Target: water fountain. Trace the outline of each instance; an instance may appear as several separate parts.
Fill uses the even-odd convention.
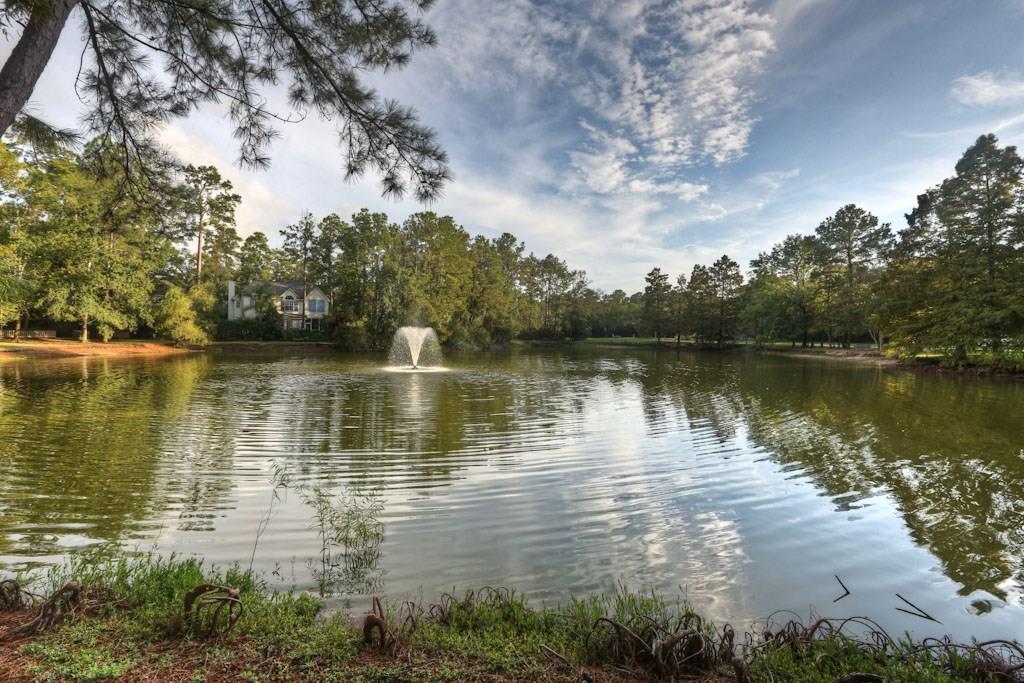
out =
[[[389,369],[398,370],[434,370],[441,369],[441,358],[440,345],[437,335],[431,327],[418,327],[406,326],[398,329],[394,336],[388,359]]]

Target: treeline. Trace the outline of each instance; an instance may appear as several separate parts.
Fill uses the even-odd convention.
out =
[[[347,220],[333,214],[318,219],[308,214],[281,230],[282,247],[273,249],[266,234],[257,232],[241,240],[234,217],[241,199],[213,166],[183,166],[166,157],[125,161],[123,148],[100,137],[76,151],[56,144],[37,145],[23,139],[8,140],[0,153],[0,326],[17,331],[33,326],[73,327],[84,342],[95,335],[106,341],[118,335],[160,336],[180,343],[201,344],[213,338],[270,339],[311,333],[284,331],[273,307],[263,300],[254,321],[227,321],[227,282],[234,279],[240,286],[264,280],[300,280],[322,287],[331,302],[327,332],[312,334],[335,340],[346,349],[386,348],[396,328],[404,324],[433,325],[444,342],[478,347],[507,342],[515,337],[579,338],[589,334],[584,306],[593,296],[583,272],[573,270],[553,254],[538,258],[510,233],[493,239],[470,235],[451,218],[428,212],[414,214],[400,224],[364,209]]]
[[[550,254],[542,258],[526,253],[524,244],[508,233],[492,239],[471,235],[451,218],[430,212],[415,213],[400,224],[390,221],[386,214],[363,209],[346,220],[333,213],[319,219],[309,214],[282,230],[283,248],[271,249],[266,236],[257,232],[242,242],[233,270],[241,283],[269,280],[299,279],[320,286],[329,299],[333,337],[343,348],[376,349],[387,347],[397,326],[411,324],[434,326],[443,343],[481,347],[507,342],[516,337],[561,338],[586,335],[583,303],[589,290],[584,272],[571,270],[564,261]],[[268,319],[274,313],[265,308]]]
[[[752,261],[745,284],[738,265],[725,255],[709,267],[695,266],[688,280],[682,275],[674,284],[657,268],[648,273],[646,290],[631,299],[634,311],[651,334],[690,337],[698,341],[720,344],[741,337],[765,343],[783,341],[801,345],[849,346],[853,342],[871,342],[904,357],[933,353],[951,364],[983,362],[1020,369],[1024,350],[1024,165],[1014,146],[1000,147],[995,135],[984,135],[967,150],[955,166],[955,175],[919,195],[916,208],[906,216],[906,227],[895,232],[863,208],[850,204],[824,220],[812,234],[793,234]]]
[[[12,140],[0,152],[0,324],[20,330],[33,322],[76,326],[83,339],[121,334],[157,335],[185,343],[202,343],[211,338],[275,338],[285,334],[272,307],[261,304],[257,321],[227,322],[227,281],[300,280],[320,286],[331,301],[325,336],[352,350],[386,347],[395,329],[404,324],[432,325],[446,344],[481,347],[521,338],[554,339],[643,335],[721,345],[737,339],[840,346],[869,342],[908,357],[929,352],[957,364],[979,361],[1020,365],[1024,336],[1024,164],[1014,147],[1000,147],[994,135],[985,135],[963,154],[953,176],[921,194],[903,229],[895,231],[862,207],[845,205],[809,234],[793,234],[751,262],[745,277],[739,264],[727,256],[672,279],[658,267],[648,273],[643,291],[603,293],[591,287],[586,276],[554,255],[535,256],[511,233],[492,238],[471,235],[451,217],[422,211],[399,223],[365,209],[350,217],[306,215],[281,230],[282,246],[274,249],[265,233],[239,237],[234,216],[241,199],[213,167],[181,166],[168,159],[147,159],[134,174],[118,146],[100,138],[79,151]]]

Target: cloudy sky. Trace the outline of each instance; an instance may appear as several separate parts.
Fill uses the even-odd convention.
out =
[[[956,158],[980,134],[993,131],[1007,144],[1024,144],[1024,0],[765,0],[440,0],[426,16],[439,35],[439,47],[417,55],[406,70],[373,80],[381,92],[415,107],[449,152],[455,179],[432,210],[452,215],[473,234],[514,233],[538,254],[553,252],[586,271],[597,288],[638,290],[645,272],[656,265],[674,274],[727,252],[743,264],[790,232],[806,232],[844,203],[857,202],[900,228],[918,193],[951,174]],[[234,165],[237,152],[221,111],[213,105],[166,128],[161,139],[187,161],[216,164],[234,181],[245,202],[238,218],[243,235],[259,229],[271,235],[305,211],[348,214],[363,205],[400,219],[420,208],[412,202],[382,200],[374,178],[346,184],[332,123],[312,119],[283,129],[269,171],[246,172]],[[81,112],[71,84],[82,42],[70,24],[31,101],[34,112],[54,122],[73,124]]]

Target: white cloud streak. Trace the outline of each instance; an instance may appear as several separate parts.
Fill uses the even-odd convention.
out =
[[[950,91],[950,96],[959,103],[969,106],[981,107],[1002,106],[1010,106],[1024,104],[1024,79],[1009,75],[999,76],[987,70],[976,74],[961,76],[954,81]]]

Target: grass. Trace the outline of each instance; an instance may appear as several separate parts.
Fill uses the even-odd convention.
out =
[[[237,681],[578,681],[656,680],[832,682],[852,673],[879,676],[856,679],[898,681],[1020,680],[1018,672],[999,679],[987,675],[1018,663],[1024,652],[1007,646],[990,652],[973,646],[927,645],[885,637],[868,622],[766,625],[766,632],[740,636],[710,623],[681,602],[621,589],[613,594],[576,599],[554,606],[535,607],[511,590],[489,588],[457,597],[446,596],[433,605],[395,604],[374,608],[381,626],[366,644],[362,625],[339,613],[324,615],[322,601],[308,594],[272,593],[260,578],[237,567],[219,569],[194,559],[92,554],[73,558],[69,563],[33,579],[32,590],[45,595],[73,579],[82,587],[82,601],[77,610],[51,629],[2,642],[8,629],[31,619],[33,611],[0,611],[0,668],[12,681],[83,681],[128,680],[202,682]],[[197,583],[224,583],[236,588],[244,611],[233,630],[207,635],[183,612],[184,597]]]

